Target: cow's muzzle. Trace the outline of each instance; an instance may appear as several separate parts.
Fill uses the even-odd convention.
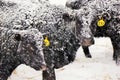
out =
[[[89,46],[94,44],[94,39],[92,38],[86,38],[82,40],[81,45],[84,46]]]

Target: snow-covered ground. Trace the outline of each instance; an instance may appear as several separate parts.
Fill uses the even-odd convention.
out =
[[[57,80],[120,80],[120,66],[118,66],[114,63],[116,62],[112,60],[113,50],[110,39],[108,38],[102,38],[98,39],[98,38],[94,40],[96,41],[95,45],[94,45],[90,47],[90,51],[91,53],[93,58],[89,59],[85,57],[83,52],[81,48],[78,50],[76,58],[74,62],[70,64],[65,66],[65,67],[58,69],[56,69],[56,76]],[[13,72],[11,76],[10,76],[8,80],[42,80],[42,73],[41,71],[37,71],[30,67],[23,64],[19,66]],[[66,1],[67,0],[49,0],[51,4],[64,5]]]
[[[81,48],[78,50],[76,58],[74,62],[62,68],[58,69],[56,69],[56,76],[57,80],[120,80],[120,66],[117,66],[113,60],[112,61],[113,50],[110,39],[106,38],[101,38],[99,39],[95,39],[96,43],[96,44],[90,47],[90,50],[93,58],[91,59],[89,59],[85,57],[83,52]],[[23,65],[18,66],[14,71],[8,80],[42,80],[42,76],[41,71],[36,71],[28,66],[21,64]]]

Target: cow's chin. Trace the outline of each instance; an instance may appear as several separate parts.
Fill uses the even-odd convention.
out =
[[[41,68],[42,71],[48,70],[47,69],[46,65],[42,65]]]

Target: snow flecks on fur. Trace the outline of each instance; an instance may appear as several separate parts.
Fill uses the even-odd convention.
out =
[[[40,33],[37,29],[33,28],[26,30],[20,30],[10,29],[2,27],[0,27],[0,31],[3,32],[1,34],[1,38],[5,36],[7,34],[5,33],[13,35],[10,37],[14,38],[14,35],[11,34],[20,34],[23,38],[27,36],[29,36],[29,39],[30,37],[32,41],[32,39],[35,40],[36,44],[35,46],[41,51],[42,51],[43,41],[43,37],[42,33]],[[42,53],[42,55],[43,55],[43,54]]]
[[[44,33],[46,28],[46,33],[50,31],[50,29],[52,33],[53,32],[56,30],[51,30],[50,28],[55,26],[53,25],[56,25],[54,24],[60,25],[64,27],[64,23],[65,24],[63,20],[62,19],[62,15],[60,14],[64,13],[69,12],[69,9],[65,9],[65,7],[61,6],[50,5],[48,2],[41,1],[37,2],[38,1],[34,2],[33,2],[29,0],[25,1],[23,0],[19,0],[21,1],[16,2],[13,0],[14,1],[11,3],[15,3],[15,5],[9,8],[10,7],[7,7],[3,8],[8,10],[1,10],[0,15],[0,17],[2,17],[0,21],[0,24],[4,26],[10,25],[13,28],[17,29],[21,29],[25,28],[24,29],[33,27],[37,27],[36,26],[41,28],[41,32],[42,30],[43,32],[42,28],[43,30],[44,28]],[[10,0],[6,0],[8,1]],[[54,29],[56,28],[52,28]],[[48,26],[49,24],[49,27]]]

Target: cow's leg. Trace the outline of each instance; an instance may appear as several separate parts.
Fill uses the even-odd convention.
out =
[[[43,80],[56,80],[54,68],[48,68],[47,70],[43,71]]]
[[[120,49],[118,47],[118,43],[116,43],[116,42],[112,37],[111,40],[113,47],[113,60],[116,60],[117,58],[118,51],[116,50]]]
[[[45,58],[46,66],[47,64],[47,68],[44,72],[43,70],[42,76],[43,74],[43,80],[56,80],[54,68],[54,51],[53,50],[49,48],[45,48],[44,50],[43,48]]]
[[[119,48],[115,49],[117,48],[113,46],[114,47],[113,60],[115,60],[117,65],[120,65],[120,48],[118,49]]]
[[[117,45],[118,44],[113,44],[113,50],[114,48],[113,55],[113,60],[115,60],[117,65],[120,65],[120,51],[119,44]]]
[[[92,57],[89,51],[89,47],[85,46],[82,46],[84,53],[87,58],[92,58]]]
[[[116,50],[116,53],[114,54],[115,60],[117,65],[120,65],[120,49]]]
[[[115,48],[113,51],[113,60],[116,60],[117,58],[117,50]]]
[[[120,65],[120,46],[118,45],[120,45],[117,40],[116,42],[115,40],[111,38],[112,43],[113,47],[113,60],[115,60],[117,65]]]

